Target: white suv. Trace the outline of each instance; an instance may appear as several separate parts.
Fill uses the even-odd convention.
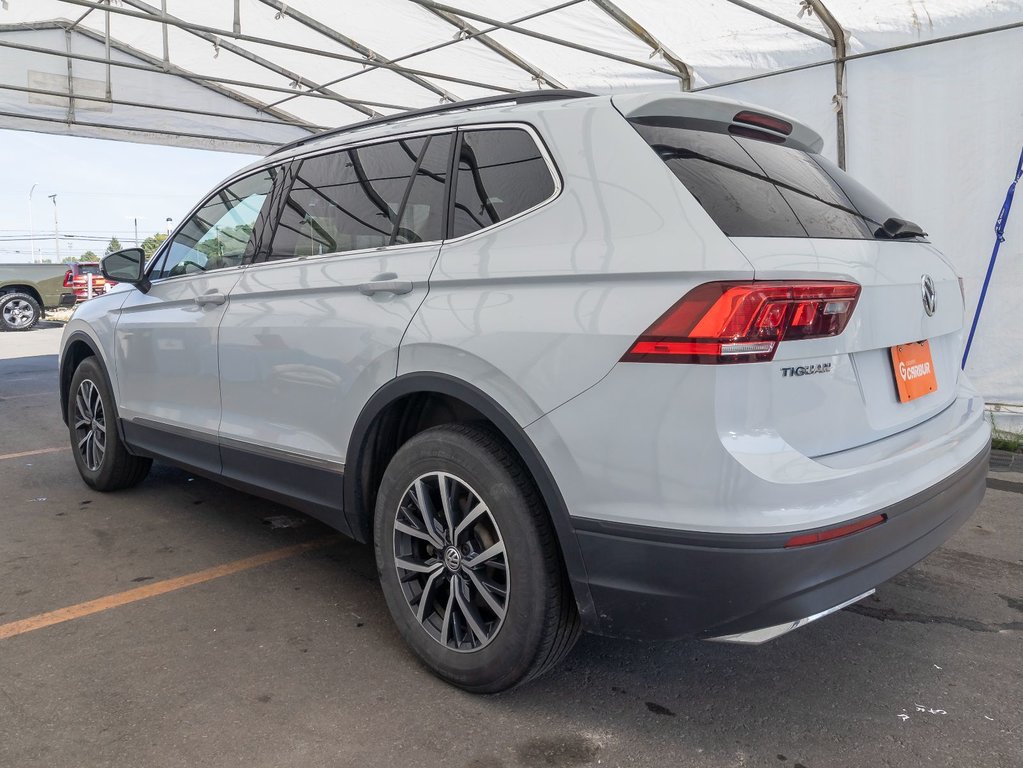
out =
[[[80,472],[90,487],[111,491],[140,481],[155,458],[292,505],[375,547],[383,593],[400,633],[431,670],[456,685],[479,692],[499,691],[539,675],[568,653],[580,630],[631,638],[704,638],[759,643],[860,598],[943,543],[975,509],[984,491],[989,437],[980,400],[958,368],[964,305],[956,273],[919,230],[820,155],[821,137],[790,119],[736,102],[690,95],[541,92],[428,109],[343,128],[284,147],[232,177],[196,208],[146,267],[138,249],[107,256],[104,273],[125,286],[80,307],[65,330],[60,365],[61,397]]]

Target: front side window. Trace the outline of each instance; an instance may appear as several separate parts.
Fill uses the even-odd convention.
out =
[[[302,161],[275,231],[268,258],[281,259],[320,255],[387,246],[396,243],[420,242],[441,239],[443,224],[443,194],[451,137],[443,135],[409,138],[317,156]]]
[[[236,182],[213,195],[181,228],[174,236],[169,246],[165,247],[159,261],[150,274],[151,279],[206,272],[240,265],[250,250],[254,224],[266,198],[272,189],[277,170],[271,167]]]
[[[525,211],[550,198],[555,192],[556,184],[548,166],[533,138],[524,129],[508,128],[467,131],[463,133],[458,157],[452,237],[463,236],[500,222]]]

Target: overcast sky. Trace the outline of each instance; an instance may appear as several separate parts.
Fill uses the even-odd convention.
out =
[[[0,130],[0,263],[32,261],[30,230],[34,228],[36,258],[55,259],[54,228],[54,206],[47,196],[57,193],[61,257],[80,254],[89,248],[101,255],[111,236],[116,236],[125,247],[134,244],[134,221],[137,217],[139,239],[166,229],[169,216],[173,225],[224,177],[255,159],[245,155],[5,130]]]

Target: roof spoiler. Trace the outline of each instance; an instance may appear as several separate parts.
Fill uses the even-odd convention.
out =
[[[747,130],[760,131],[774,142],[820,152],[823,147],[823,138],[811,128],[788,116],[750,104],[720,97],[689,93],[638,93],[613,95],[611,99],[614,106],[627,119],[656,118],[678,118],[741,126],[740,135]],[[772,123],[784,123],[792,127],[787,131],[771,129]],[[757,121],[756,117],[763,117],[763,121]]]

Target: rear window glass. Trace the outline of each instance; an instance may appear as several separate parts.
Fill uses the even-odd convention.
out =
[[[552,196],[556,188],[551,172],[532,137],[522,129],[485,129],[462,133],[457,169],[452,238],[462,236],[498,223],[530,209]]]
[[[898,214],[826,158],[803,150],[721,132],[671,125],[668,118],[660,125],[656,119],[645,118],[641,121],[629,121],[728,236],[792,237],[872,239],[888,218],[899,218]]]

